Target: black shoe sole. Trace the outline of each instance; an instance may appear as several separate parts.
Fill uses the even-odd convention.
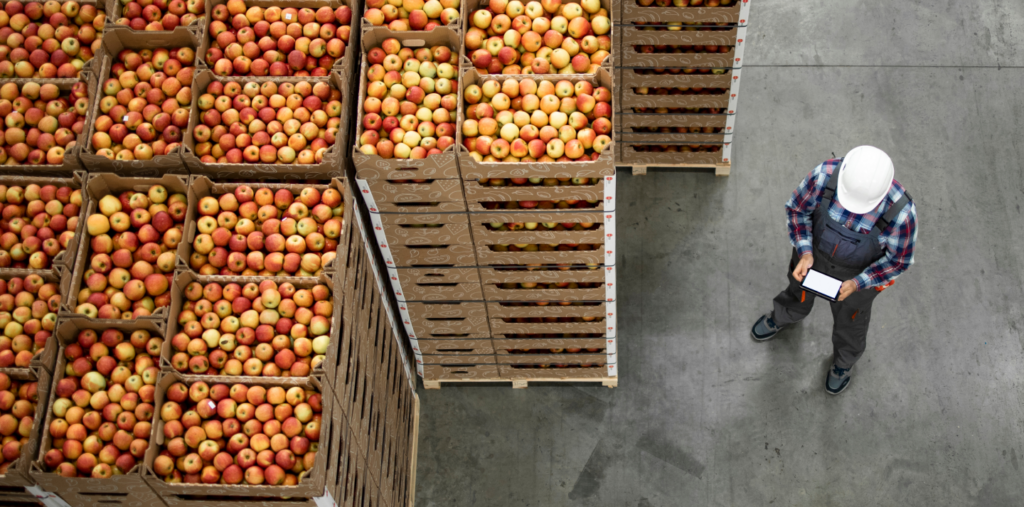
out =
[[[852,376],[848,377],[847,378],[837,391],[833,391],[829,389],[828,384],[828,375],[826,375],[825,390],[828,394],[833,395],[837,395],[842,393],[850,384],[852,380]]]

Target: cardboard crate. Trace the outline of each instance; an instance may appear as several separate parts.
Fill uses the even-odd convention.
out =
[[[28,492],[25,487],[14,486],[12,487],[0,487],[0,505],[7,507],[40,507],[45,505],[31,493]]]
[[[257,284],[264,280],[270,279],[280,284],[289,283],[298,289],[307,289],[319,285],[326,285],[332,292],[333,313],[331,318],[330,339],[328,348],[321,363],[312,367],[309,375],[332,384],[336,376],[336,370],[331,367],[337,363],[338,346],[341,334],[343,302],[338,302],[334,292],[335,282],[328,274],[322,274],[318,277],[213,277],[201,276],[189,271],[179,271],[170,289],[171,299],[167,329],[167,337],[174,337],[180,330],[177,316],[180,314],[185,303],[184,290],[192,282],[203,284],[216,283],[222,286],[229,283],[236,283],[243,287],[249,283]],[[177,372],[171,362],[174,352],[169,339],[163,343],[160,361],[161,367],[166,371],[174,371],[183,377],[192,381],[216,378],[241,379],[233,382],[251,379],[270,378],[288,378],[240,375],[239,376],[194,374]]]
[[[489,187],[479,188],[480,191],[489,193],[488,201],[481,198],[469,200],[468,205],[470,213],[501,213],[540,212],[559,215],[573,213],[615,211],[617,205],[616,194],[616,175],[614,169],[611,175],[602,176],[600,196],[585,196],[597,199],[581,198],[575,197],[583,194],[552,196],[556,198],[543,198],[547,193],[548,189],[567,189],[565,193],[575,193],[574,188],[597,188],[599,185],[542,187]],[[492,208],[490,203],[498,202],[501,207],[510,200],[493,200],[495,199],[513,199],[525,200],[542,198],[537,201],[538,205],[534,208],[518,208],[518,200],[515,209],[497,208]],[[540,208],[542,204],[546,206],[545,201],[560,200],[587,200],[586,207],[548,208]],[[501,190],[497,189],[505,189],[509,193],[527,189],[522,196],[512,194],[507,197],[499,197]],[[536,175],[530,173],[531,178]],[[479,193],[474,191],[475,195]]]
[[[468,223],[468,218],[466,214],[400,214],[388,213],[382,214],[370,213],[371,223],[375,233],[379,238],[382,233],[388,244],[401,245],[460,244],[472,244],[473,240]]]
[[[508,350],[523,349],[529,350],[558,348],[603,349],[608,349],[610,344],[606,342],[610,340],[614,342],[615,338],[536,338],[502,339],[494,338],[492,343],[496,351],[502,350],[505,354]]]
[[[474,208],[473,203],[492,202],[527,201],[547,201],[580,200],[604,202],[605,195],[604,190],[605,186],[603,176],[596,183],[590,182],[584,185],[569,185],[547,186],[542,185],[506,186],[492,186],[473,179],[463,179],[463,186],[467,202]]]
[[[150,445],[141,464],[143,479],[169,507],[195,507],[209,505],[210,501],[235,503],[240,507],[244,505],[257,505],[261,507],[287,507],[292,506],[315,507],[321,504],[315,498],[333,493],[341,460],[331,447],[318,450],[313,469],[301,478],[299,483],[293,486],[204,484],[167,483],[153,471],[152,466],[164,443],[163,422],[156,417]],[[344,430],[334,415],[336,400],[327,389],[323,388],[319,378],[313,376],[300,378],[262,377],[257,378],[251,377],[246,378],[217,376],[187,378],[174,372],[165,372],[157,382],[154,406],[163,406],[167,388],[176,382],[182,382],[188,385],[201,380],[213,384],[217,383],[274,386],[288,388],[297,386],[320,393],[322,397],[322,414],[320,444],[336,442],[335,433]]]
[[[600,364],[607,361],[607,355],[603,353],[596,353],[592,354],[582,353],[553,353],[549,354],[537,353],[511,353],[502,349],[496,351],[495,357],[499,365],[523,364],[534,365],[569,365]]]
[[[3,164],[0,168],[0,177],[23,175],[32,177],[35,182],[41,185],[40,178],[62,178],[75,179],[80,174],[84,174],[85,168],[80,158],[83,147],[91,145],[91,136],[87,136],[95,122],[96,112],[94,104],[99,102],[98,98],[102,93],[98,80],[98,66],[89,65],[98,60],[95,56],[79,74],[78,78],[60,79],[26,79],[4,80],[4,82],[13,81],[18,84],[19,93],[26,82],[36,82],[42,84],[55,84],[60,90],[61,96],[67,97],[74,86],[80,82],[86,83],[89,103],[85,117],[82,133],[78,134],[72,144],[65,147],[63,163],[59,165],[43,164],[38,165],[24,164]],[[70,105],[75,105],[73,100]]]
[[[110,172],[121,175],[139,177],[159,177],[169,174],[189,174],[180,155],[181,147],[174,149],[170,154],[155,156],[149,160],[137,160],[125,161],[111,160],[96,153],[91,144],[91,140],[95,131],[95,121],[87,125],[87,138],[90,142],[84,144],[79,156],[84,167],[91,172]],[[97,76],[97,83],[101,83],[110,77],[114,58],[124,49],[149,49],[183,47],[198,48],[198,39],[192,31],[188,30],[170,32],[165,35],[156,35],[141,37],[128,30],[108,30],[103,35],[102,50],[104,54]],[[99,115],[99,101],[95,99],[90,117],[95,120]],[[182,130],[183,138],[190,132],[193,125],[190,120],[188,127]],[[197,62],[203,58],[197,53],[193,66],[198,73]],[[187,83],[191,87],[194,83]]]
[[[494,354],[481,353],[481,354],[448,355],[446,354],[425,354],[419,359],[425,367],[433,365],[458,365],[471,364],[475,365],[498,364]]]
[[[445,339],[441,340],[429,339],[422,339],[418,340],[419,351],[425,358],[429,355],[468,356],[473,355],[487,355],[494,354],[494,349],[491,338],[478,339]]]
[[[84,171],[75,171],[67,177],[46,177],[41,175],[23,176],[0,174],[0,184],[8,187],[15,186],[26,187],[33,184],[41,186],[53,185],[59,187],[66,186],[76,190],[82,190],[88,174]],[[86,232],[87,204],[88,198],[83,189],[82,194],[82,204],[77,215],[79,222],[77,228],[73,231],[74,235],[69,241],[66,249],[59,253],[50,260],[52,267],[70,270],[73,266],[79,243]],[[36,272],[40,270],[25,269],[26,272]],[[13,268],[2,268],[6,271]]]
[[[526,302],[487,302],[490,323],[492,330],[492,340],[496,345],[498,339],[507,336],[526,334],[591,333],[600,333],[609,337],[617,336],[617,301],[545,301],[543,306],[524,305]],[[594,319],[590,322],[574,323],[532,323],[506,322],[506,319],[531,318],[560,318],[562,317],[584,317]]]
[[[449,364],[445,365],[423,365],[423,380],[428,381],[451,380],[474,380],[478,381],[485,380],[501,381],[502,378],[499,373],[499,366],[495,364],[485,364],[481,365],[467,364]]]
[[[48,431],[41,431],[40,443],[36,458],[29,472],[33,482],[46,491],[54,493],[71,505],[94,507],[148,507],[163,503],[141,477],[141,462],[123,475],[115,475],[107,479],[97,479],[81,477],[64,477],[47,468],[43,462],[43,457],[52,447],[52,438]],[[64,346],[77,342],[79,331],[90,329],[101,333],[107,329],[115,328],[128,334],[137,330],[149,331],[152,337],[165,339],[164,326],[147,320],[126,321],[113,327],[109,324],[80,318],[68,318],[62,320],[55,333],[48,342],[58,346],[57,360],[53,371],[52,385],[57,385],[65,376],[66,359],[64,355]],[[56,392],[52,390],[46,402],[45,419],[42,428],[49,428],[54,416],[50,409],[58,398]]]
[[[422,213],[433,214],[466,212],[468,209],[465,201],[455,202],[437,202],[391,203],[379,203],[371,202],[372,198],[367,190],[364,194],[361,190],[360,193],[366,203],[369,210],[373,213],[396,213],[409,214]]]
[[[460,202],[465,200],[460,179],[446,179],[426,180],[422,183],[416,183],[405,180],[397,180],[375,179],[368,180],[356,179],[362,195],[370,194],[374,203],[433,202],[444,202],[449,201]]]
[[[620,23],[627,23],[637,21],[652,23],[665,23],[674,22],[714,24],[721,23],[736,23],[740,25],[747,25],[746,17],[749,12],[748,0],[734,0],[733,5],[722,7],[670,7],[642,6],[635,0],[623,0],[618,3],[618,10],[617,14]]]
[[[378,26],[372,24],[364,18],[365,10],[358,15],[364,36],[368,32],[373,33],[375,37],[389,38],[403,35],[410,34],[422,37],[431,35],[434,31],[418,31],[414,30],[404,31],[392,31],[387,24]],[[438,19],[438,26],[434,30],[441,28],[457,33],[461,31],[461,19],[465,14],[465,9],[459,6],[460,19],[452,22],[446,25],[441,25]],[[374,46],[364,44],[364,53]],[[352,19],[357,19],[355,13]]]
[[[201,40],[202,35],[206,33],[210,18],[210,5],[208,2],[205,14],[197,15],[197,19],[188,25],[180,25],[169,31],[165,30],[155,31],[133,30],[128,26],[116,24],[116,20],[122,17],[122,10],[123,4],[118,0],[107,0],[107,16],[103,34],[113,33],[122,34],[131,37],[145,38],[154,37],[180,37],[189,36],[193,38],[197,46]],[[202,58],[197,53],[197,59]],[[167,12],[166,7],[162,11]]]
[[[655,95],[651,94],[645,95],[639,94],[632,88],[622,88],[621,93],[621,104],[623,108],[644,107],[656,108],[661,107],[686,107],[709,108],[729,108],[730,96],[728,91],[718,94],[694,95]]]
[[[401,301],[479,301],[483,300],[483,294],[481,290],[479,274],[476,268],[400,268],[388,270],[391,286],[397,299]]]
[[[82,72],[88,71],[92,70],[94,72],[99,69],[94,68],[93,64],[98,64],[98,57],[101,52],[97,52],[92,59],[86,61],[80,70],[79,75],[72,78],[52,78],[43,80],[47,83],[62,85],[63,84],[73,84],[80,77]],[[78,2],[81,5],[91,5],[97,8],[98,13],[105,13],[106,19],[110,19],[110,15],[106,12],[107,8],[107,0],[82,0]],[[38,77],[22,78],[16,77],[15,73],[15,77],[3,79],[4,82],[13,82],[20,85],[30,82],[38,82],[42,79]],[[45,0],[26,0],[21,2],[23,5],[29,3],[36,3],[45,4]],[[99,40],[104,33],[106,24],[104,24],[104,28],[97,30],[96,37]],[[39,21],[33,21],[38,25]],[[5,61],[10,57],[4,57]],[[90,45],[82,47],[92,47]]]
[[[502,244],[574,244],[603,242],[606,234],[605,214],[614,214],[614,212],[590,212],[582,211],[574,213],[565,212],[557,213],[549,213],[545,211],[521,211],[507,210],[507,213],[470,213],[469,217],[475,243],[479,245]],[[593,224],[597,227],[581,231],[571,230],[558,231],[546,228],[542,223],[574,224],[584,223]],[[502,223],[539,224],[533,229],[522,229],[515,231],[495,231],[487,226],[492,223]]]
[[[343,219],[342,235],[337,239],[338,248],[332,249],[325,248],[321,255],[326,256],[331,253],[331,260],[322,264],[322,270],[328,274],[338,269],[336,259],[342,244],[346,242],[345,233],[348,229],[343,225],[351,221],[353,203],[350,192],[346,192],[344,179],[335,178],[327,184],[285,184],[275,183],[271,184],[258,182],[246,183],[216,183],[205,175],[196,175],[191,177],[187,195],[188,199],[188,209],[185,219],[185,228],[182,241],[177,250],[179,259],[184,268],[195,271],[188,262],[194,252],[193,243],[197,235],[198,203],[202,198],[210,196],[218,197],[231,192],[241,186],[248,185],[254,190],[261,188],[268,188],[275,192],[282,189],[289,190],[297,197],[303,188],[310,187],[322,192],[330,187],[342,193]],[[301,276],[297,273],[293,276]]]
[[[196,153],[196,144],[190,130],[183,138],[180,155],[191,175],[204,174],[216,179],[230,178],[235,179],[330,179],[344,176],[344,148],[347,137],[350,120],[346,103],[346,92],[347,84],[339,73],[333,72],[327,76],[319,77],[273,77],[275,83],[291,82],[328,83],[333,89],[342,91],[342,111],[335,143],[327,148],[320,163],[309,164],[251,163],[204,163]],[[190,125],[196,125],[200,123],[199,97],[204,93],[211,82],[216,81],[227,83],[233,81],[242,84],[253,82],[265,82],[268,78],[234,76],[230,77],[218,77],[208,70],[202,70],[197,73],[193,82],[193,99],[190,112]]]
[[[619,25],[617,43],[623,47],[630,45],[735,45],[738,38],[745,38],[746,26],[675,26],[671,27],[638,25],[633,23]],[[632,61],[624,60],[621,66],[633,67]],[[687,10],[690,8],[676,8],[680,10]]]
[[[681,87],[693,88],[697,87],[706,88],[730,88],[735,80],[739,79],[740,69],[711,69],[712,72],[669,73],[657,74],[641,74],[636,71],[648,71],[654,69],[622,68],[620,72],[618,81],[621,90],[636,87],[670,88]]]
[[[404,47],[416,48],[443,45],[448,47],[457,55],[461,46],[461,39],[457,25],[453,28],[439,27],[429,32],[394,32],[382,27],[365,28],[361,35],[362,52],[359,81],[357,119],[353,140],[358,140],[362,133],[363,106],[366,96],[368,64],[366,53],[374,47],[380,47],[385,39],[395,38],[402,42]],[[366,155],[359,151],[358,142],[353,142],[351,157],[360,179],[379,180],[388,180],[397,171],[408,171],[413,167],[420,179],[429,175],[433,178],[449,175],[458,170],[455,146],[450,147],[440,154],[436,154],[423,159],[385,159],[377,155]],[[462,87],[456,82],[452,84],[458,95],[456,118],[461,118],[462,104]],[[426,199],[431,200],[460,200],[458,199]],[[456,131],[460,127],[456,121]]]
[[[8,375],[11,380],[26,383],[37,382],[37,397],[36,408],[34,412],[33,423],[27,442],[22,446],[18,459],[9,464],[6,473],[0,475],[0,494],[18,494],[25,491],[23,487],[36,485],[30,474],[31,466],[38,453],[41,437],[43,433],[43,423],[44,417],[48,411],[48,402],[53,385],[51,372],[37,366],[28,368],[0,368],[0,373]]]
[[[386,267],[426,267],[430,266],[449,267],[477,266],[477,259],[473,245],[464,245],[456,244],[452,245],[407,246],[403,245],[382,248],[381,252],[385,259]]]
[[[516,322],[516,318],[506,318],[491,318],[490,323],[492,331],[492,336],[496,339],[516,335],[543,334],[595,334],[601,336],[607,335],[608,331],[603,319],[586,322]]]
[[[461,94],[469,85],[480,85],[491,79],[499,81],[533,79],[533,75],[481,75],[473,68],[463,71],[460,83],[460,104],[456,143],[458,150],[458,165],[464,179],[525,177],[529,175],[535,177],[590,177],[609,176],[614,174],[614,153],[616,146],[614,139],[604,150],[596,161],[552,163],[536,162],[519,163],[507,162],[478,162],[470,156],[470,151],[464,147],[461,126],[466,118]],[[592,83],[595,87],[603,86],[612,91],[614,98],[613,73],[607,69],[601,68],[594,74],[555,75],[546,80],[555,81],[567,80],[573,83],[584,81]],[[612,108],[617,107],[613,99]]]
[[[555,367],[548,364],[537,364],[533,365],[525,364],[502,364],[498,365],[500,377],[504,380],[524,380],[539,381],[550,380],[570,381],[576,379],[583,380],[604,379],[617,377],[613,373],[617,366],[613,363],[596,363],[593,367]]]
[[[732,142],[735,122],[735,115],[723,114],[719,115],[707,114],[620,114],[616,125],[617,131],[616,135],[625,145],[632,142],[650,143],[657,142],[690,142],[700,144],[711,144]],[[718,133],[685,133],[675,132],[675,128],[710,128],[718,129]],[[664,128],[672,130],[671,132],[645,132],[649,128],[659,129]]]
[[[446,336],[472,338],[485,338],[490,337],[485,302],[399,302],[399,309],[403,323],[410,338],[417,339],[434,339]]]
[[[624,143],[620,155],[620,163],[624,165],[645,166],[658,166],[699,165],[712,167],[730,164],[731,143],[722,144],[721,150],[717,152],[637,152],[633,145],[651,145],[662,146],[674,144],[681,146],[686,146],[694,143],[642,142],[631,142],[628,144]]]
[[[106,195],[116,195],[126,191],[136,191],[143,192],[154,185],[163,185],[170,194],[178,193],[187,194],[188,184],[188,176],[169,174],[159,177],[127,177],[109,173],[91,173],[86,181],[83,194],[89,198],[88,203],[83,199],[85,217],[98,212],[99,200]],[[85,317],[75,313],[77,302],[77,295],[84,284],[82,278],[89,265],[90,244],[91,236],[84,230],[74,262],[74,268],[68,281],[69,287],[67,292],[69,299],[62,300],[61,317]],[[166,321],[168,314],[167,306],[156,309],[151,316],[140,318]],[[116,322],[122,319],[110,319],[109,322]],[[102,321],[105,319],[94,319]]]
[[[494,250],[498,245],[476,245],[477,256],[480,266],[541,264],[601,264],[605,262],[606,255],[603,244],[594,250],[580,251],[576,250],[566,251],[506,251]],[[614,252],[609,250],[607,255],[614,256]],[[516,299],[530,299],[524,297],[520,297]],[[561,299],[555,297],[543,299]]]
[[[554,269],[517,269],[481,268],[481,279],[485,298],[489,301],[529,301],[544,300],[567,301],[616,301],[616,270],[614,266],[603,266],[596,269],[572,269],[568,270]],[[538,288],[521,286],[528,283],[544,284],[557,283],[598,284],[592,288]],[[503,288],[502,284],[518,284],[517,288]]]

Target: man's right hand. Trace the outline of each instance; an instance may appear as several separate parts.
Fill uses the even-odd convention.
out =
[[[813,265],[814,260],[812,252],[802,256],[796,266],[792,274],[797,281],[802,283],[808,271]]]

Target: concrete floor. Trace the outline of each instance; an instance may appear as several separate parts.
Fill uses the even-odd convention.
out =
[[[1018,506],[1024,504],[1024,201],[1024,92],[1024,3],[1004,1],[754,0],[751,33],[744,76],[732,177],[660,171],[619,180],[620,387],[613,389],[585,385],[535,386],[519,392],[500,384],[422,390],[417,506],[615,506]],[[815,165],[858,144],[875,144],[892,154],[898,178],[916,198],[921,220],[917,264],[877,301],[867,350],[848,391],[836,398],[823,393],[823,379],[831,359],[831,315],[823,304],[802,324],[767,344],[752,343],[748,327],[784,286],[789,251],[782,206],[795,185]]]

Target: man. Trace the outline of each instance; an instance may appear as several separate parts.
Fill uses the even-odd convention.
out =
[[[843,281],[837,302],[830,302],[833,315],[833,364],[826,378],[825,389],[829,394],[839,394],[849,385],[853,366],[865,350],[872,304],[875,297],[913,264],[917,229],[916,207],[905,190],[895,179],[892,161],[882,150],[868,146],[853,148],[844,158],[829,160],[816,167],[800,185],[786,204],[790,240],[794,247],[790,268],[788,288],[774,297],[773,311],[764,315],[754,324],[751,333],[755,340],[761,342],[771,339],[782,329],[800,321],[812,311],[815,296],[800,287],[810,268]]]

